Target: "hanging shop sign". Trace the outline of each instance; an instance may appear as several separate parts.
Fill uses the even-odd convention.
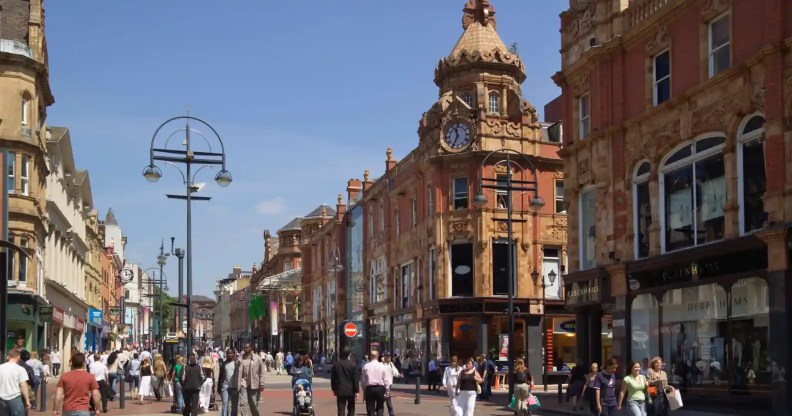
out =
[[[52,322],[53,314],[53,307],[51,306],[41,306],[43,307],[39,307],[39,317],[42,322],[44,322],[48,323]]]
[[[59,324],[63,324],[64,318],[64,310],[57,307],[53,307],[52,316],[52,322],[58,323]]]

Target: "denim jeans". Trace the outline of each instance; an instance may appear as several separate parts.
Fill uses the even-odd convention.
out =
[[[174,402],[177,407],[178,413],[181,413],[184,407],[184,400],[182,388],[180,382],[173,381],[174,397]]]
[[[233,416],[238,415],[239,393],[237,389],[230,389],[226,387],[222,387],[221,390],[222,403],[221,416]]]
[[[601,416],[617,416],[618,412],[618,407],[615,405],[602,405],[602,411]]]
[[[110,400],[114,399],[117,393],[116,392],[116,384],[119,379],[119,375],[116,373],[110,373],[108,374],[108,378],[110,389]]]
[[[91,416],[91,411],[80,410],[78,411],[67,411],[63,412],[63,416]]]
[[[631,416],[647,416],[646,407],[646,403],[643,401],[627,400],[627,413]]]
[[[26,416],[26,411],[24,403],[21,395],[10,400],[4,400],[5,403],[8,409],[8,416]]]

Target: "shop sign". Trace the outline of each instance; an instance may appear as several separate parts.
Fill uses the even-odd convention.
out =
[[[93,309],[93,308],[89,310],[89,323],[95,326],[99,326],[99,328],[102,324],[103,316],[103,311],[98,309]]]
[[[74,317],[74,329],[79,332],[83,332],[85,329],[85,320],[82,319],[77,317]]]
[[[43,307],[39,307],[39,317],[42,322],[44,322],[48,323],[52,322],[53,314],[53,307],[51,306],[41,306]]]
[[[566,304],[569,306],[600,302],[601,298],[600,283],[599,279],[594,279],[577,282],[573,282],[567,286],[566,297]]]
[[[555,318],[553,321],[553,333],[560,334],[572,334],[576,333],[576,320],[572,319],[566,319]],[[602,334],[607,334],[611,326],[611,319],[607,317],[602,317],[601,322]]]
[[[726,275],[763,269],[767,269],[767,248],[761,248],[699,259],[693,262],[677,263],[655,270],[628,273],[628,286],[630,291],[637,291],[672,284],[696,282]]]
[[[64,318],[64,310],[61,309],[57,307],[53,307],[52,316],[52,321],[56,323],[63,324]]]

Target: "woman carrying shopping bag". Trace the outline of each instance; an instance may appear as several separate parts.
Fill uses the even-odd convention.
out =
[[[451,356],[451,363],[445,370],[443,377],[443,385],[447,391],[450,401],[450,409],[449,416],[462,416],[458,405],[457,395],[456,392],[459,381],[459,375],[461,371],[461,367],[459,365],[459,361],[457,356]]]
[[[513,409],[516,415],[519,416],[525,414],[530,416],[531,414],[529,399],[532,397],[531,392],[533,388],[533,379],[523,359],[517,359],[515,365],[513,372],[514,382],[514,399],[515,405]]]
[[[464,369],[459,373],[457,386],[455,391],[457,398],[457,403],[460,409],[460,416],[474,416],[476,401],[476,396],[480,391],[480,384],[483,380],[475,369],[473,358],[467,358]]]
[[[153,396],[152,380],[153,376],[153,371],[148,358],[145,358],[141,364],[140,373],[140,386],[138,394],[142,405],[147,395],[149,397],[149,402],[151,402],[150,397]]]
[[[205,356],[202,360],[201,369],[203,372],[205,378],[201,386],[199,393],[199,404],[201,411],[205,412],[209,411],[211,399],[214,393],[214,361],[210,356]]]
[[[668,385],[668,377],[666,373],[663,369],[663,360],[659,357],[655,357],[650,362],[646,377],[649,384],[649,394],[653,402],[647,406],[647,414],[654,416],[668,416],[670,411],[667,397],[667,393],[671,392],[674,389]]]

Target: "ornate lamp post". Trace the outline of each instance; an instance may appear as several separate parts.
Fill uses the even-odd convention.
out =
[[[483,193],[483,188],[499,191],[507,195],[506,207],[507,215],[506,221],[508,246],[507,253],[506,275],[508,276],[508,334],[509,338],[508,351],[508,367],[512,369],[515,361],[514,334],[514,305],[515,285],[513,261],[513,253],[512,198],[512,192],[534,192],[529,204],[529,209],[533,212],[538,212],[545,205],[544,201],[539,195],[538,178],[536,170],[528,156],[524,154],[511,149],[500,149],[491,152],[485,156],[481,164],[479,174],[480,178],[478,191],[473,200],[474,205],[481,210],[488,205],[488,197]],[[500,158],[493,166],[503,165],[506,170],[505,181],[497,178],[484,178],[484,168],[488,160],[494,156]],[[533,180],[517,180],[512,177],[512,167],[517,166],[521,172],[527,171],[522,164],[526,164],[533,176]],[[513,397],[514,391],[514,377],[509,377],[509,398]]]
[[[183,180],[186,190],[185,195],[166,195],[171,199],[186,200],[186,230],[187,238],[186,249],[187,331],[187,354],[192,354],[192,282],[192,219],[191,206],[193,200],[207,201],[212,198],[206,197],[193,196],[193,193],[198,192],[204,185],[194,183],[197,173],[203,168],[221,165],[220,171],[216,174],[214,179],[219,186],[226,187],[232,182],[232,176],[226,168],[226,156],[223,142],[216,130],[208,123],[196,117],[185,115],[171,118],[162,123],[155,131],[151,139],[150,152],[150,161],[143,171],[143,176],[150,182],[157,182],[162,176],[161,170],[154,161],[161,161],[177,168],[182,175]],[[167,136],[159,147],[155,147],[155,142],[161,130],[167,125],[178,120],[185,120],[185,127],[178,129]],[[191,120],[209,129],[213,137],[220,147],[220,152],[213,151],[209,139],[200,131],[190,127]],[[195,151],[192,146],[191,137],[192,132],[198,135],[206,142],[209,151]],[[184,132],[184,140],[179,142],[178,148],[169,147],[171,137],[180,132]],[[184,172],[175,165],[177,163],[185,165]],[[199,166],[197,170],[193,171],[194,166]]]
[[[333,273],[334,279],[333,281],[335,302],[334,309],[335,313],[334,320],[335,346],[334,344],[335,354],[339,353],[341,344],[340,340],[341,334],[339,323],[339,310],[340,302],[338,294],[338,273],[343,271],[344,269],[340,259],[340,253],[338,249],[334,250],[334,251],[331,263],[331,269]]]

